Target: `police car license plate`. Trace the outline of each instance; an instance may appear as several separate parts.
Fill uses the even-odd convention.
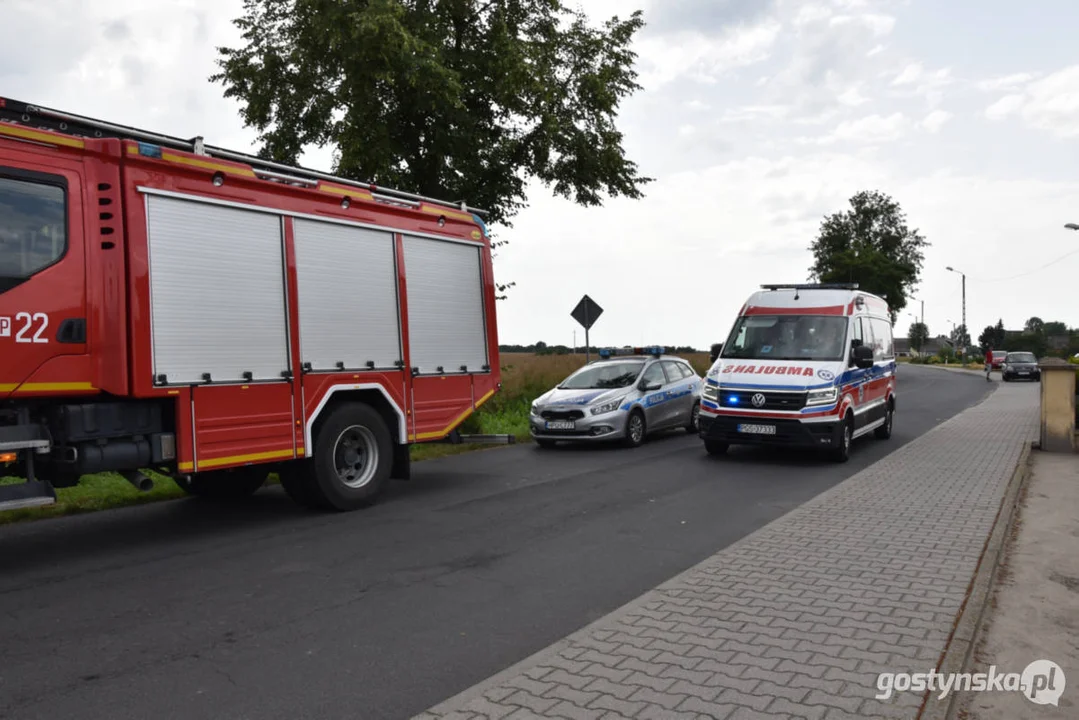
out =
[[[756,434],[761,434],[774,435],[776,431],[776,427],[773,425],[747,424],[739,424],[737,429],[739,433]]]
[[[546,422],[546,429],[551,430],[573,430],[575,427],[575,422],[570,420],[554,420]]]

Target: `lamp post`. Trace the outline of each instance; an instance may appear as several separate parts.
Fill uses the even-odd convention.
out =
[[[919,302],[921,309],[921,314],[919,322],[924,323],[924,301],[917,298],[911,298],[911,299]]]
[[[962,281],[962,325],[968,333],[969,329],[966,324],[966,315],[965,292],[965,274],[956,270],[949,265],[946,269],[961,275]]]

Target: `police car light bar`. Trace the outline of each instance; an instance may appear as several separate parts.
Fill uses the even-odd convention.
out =
[[[841,289],[854,290],[859,288],[859,283],[820,283],[818,284],[761,284],[761,289],[771,290],[786,289],[804,290],[815,289]]]
[[[664,352],[665,348],[661,346],[649,346],[651,347],[615,348],[603,348],[598,351],[599,358],[607,359],[613,356],[650,355],[657,357],[661,356]]]

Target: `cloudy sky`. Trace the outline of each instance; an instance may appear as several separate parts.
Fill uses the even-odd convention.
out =
[[[494,260],[499,279],[517,283],[500,305],[500,338],[508,343],[572,343],[576,326],[568,313],[584,292],[606,309],[590,337],[595,345],[664,342],[702,346],[724,338],[742,301],[762,282],[805,282],[811,258],[808,248],[824,215],[844,208],[848,197],[865,188],[892,194],[930,243],[918,296],[932,332],[945,332],[961,320],[960,276],[944,269],[948,264],[967,274],[967,319],[975,337],[998,318],[1017,328],[1031,315],[1079,326],[1079,234],[1062,226],[1079,220],[1079,70],[1075,53],[1079,6],[1075,0],[889,0],[588,0],[582,4],[597,18],[642,8],[648,25],[637,42],[642,90],[624,106],[621,118],[629,153],[655,181],[642,201],[610,201],[604,208],[580,209],[537,186],[512,229],[494,228],[509,243]],[[215,47],[240,40],[230,21],[242,11],[242,0],[156,0],[139,5],[123,0],[0,0],[0,94],[185,137],[201,133],[212,144],[250,150],[254,135],[242,127],[235,105],[205,79],[214,71]],[[903,335],[921,304],[913,301],[901,317],[898,334]],[[328,151],[313,151],[304,161],[327,170]]]

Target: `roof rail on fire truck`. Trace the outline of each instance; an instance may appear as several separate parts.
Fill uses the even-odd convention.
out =
[[[482,216],[490,214],[486,210],[468,207],[465,201],[453,202],[383,187],[305,168],[269,161],[256,156],[207,145],[201,136],[186,140],[26,103],[0,96],[0,122],[7,122],[92,138],[112,137],[147,142],[201,155],[249,164],[261,177],[272,180],[311,185],[311,181],[324,180],[368,190],[376,197],[409,204],[425,202],[452,208]]]

